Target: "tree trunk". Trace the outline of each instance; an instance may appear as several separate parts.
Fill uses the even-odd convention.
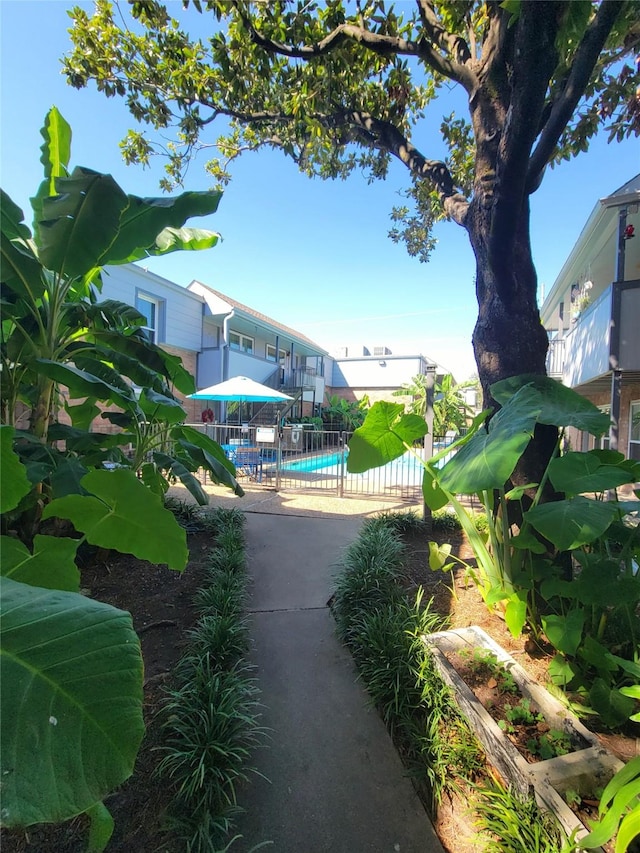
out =
[[[484,398],[484,407],[499,407],[490,392],[490,386],[499,380],[526,373],[546,375],[547,333],[542,325],[537,304],[537,276],[533,262],[529,237],[529,208],[526,199],[521,211],[514,250],[510,262],[498,257],[498,264],[491,261],[488,249],[488,239],[490,224],[490,210],[480,202],[472,202],[467,228],[476,259],[476,292],[478,304],[478,318],[473,335],[474,351]],[[512,475],[512,486],[540,482],[557,441],[557,429],[551,426],[537,425],[534,438]]]

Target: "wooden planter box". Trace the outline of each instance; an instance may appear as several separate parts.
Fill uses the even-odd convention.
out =
[[[444,680],[451,688],[462,713],[468,721],[485,750],[489,762],[512,788],[525,796],[533,793],[540,807],[555,814],[568,836],[575,830],[578,839],[589,832],[561,796],[568,789],[584,795],[592,794],[596,788],[603,788],[623,763],[602,746],[598,739],[563,705],[529,676],[523,668],[479,627],[472,627],[427,635],[422,639],[432,650],[436,664]],[[491,652],[512,675],[521,693],[537,707],[552,729],[561,731],[569,736],[572,742],[580,742],[585,745],[565,755],[530,764],[519,752],[485,709],[445,656],[444,652],[458,652],[465,649],[484,648]]]

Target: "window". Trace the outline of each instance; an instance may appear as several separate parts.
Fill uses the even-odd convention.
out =
[[[628,455],[630,459],[640,461],[640,401],[635,401],[631,403],[630,410],[629,439],[629,450]]]
[[[276,347],[270,344],[266,344],[266,359],[273,362],[276,362]],[[286,351],[280,348],[279,353],[279,362],[281,366],[284,366],[286,355]]]
[[[254,343],[253,339],[239,333],[233,332],[229,332],[229,345],[231,349],[242,351],[252,355],[254,351]]]
[[[148,340],[153,343],[158,343],[159,337],[160,305],[159,300],[145,294],[139,293],[136,296],[136,309],[145,317],[145,322],[141,328]]]

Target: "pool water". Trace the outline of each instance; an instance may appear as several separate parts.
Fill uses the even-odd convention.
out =
[[[342,457],[342,452],[335,452],[337,453],[327,454],[284,462],[281,469],[303,472],[312,472],[319,471],[334,467],[340,464]]]
[[[412,453],[408,453],[384,466],[372,470],[361,475],[349,475],[353,477],[366,477],[371,476],[420,483],[424,469]],[[282,470],[301,473],[322,472],[333,475],[339,475],[342,458],[342,452],[337,452],[287,461],[282,464]],[[345,473],[347,473],[345,464]]]

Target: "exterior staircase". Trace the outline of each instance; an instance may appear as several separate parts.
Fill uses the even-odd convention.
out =
[[[266,402],[251,419],[249,422],[251,426],[272,426],[282,420],[300,399],[302,395],[302,388],[294,389],[282,389],[282,392],[290,395],[293,399],[289,401],[284,401],[279,403],[273,402]]]

